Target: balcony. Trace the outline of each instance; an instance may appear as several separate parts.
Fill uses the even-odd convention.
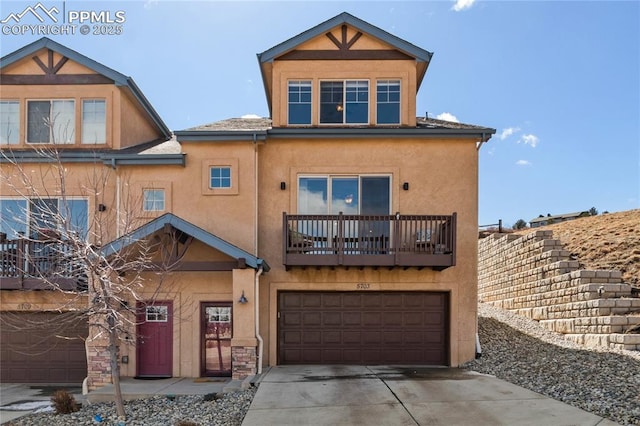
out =
[[[86,288],[86,275],[74,268],[73,256],[70,246],[59,240],[47,240],[39,241],[23,238],[15,240],[0,239],[0,290],[38,290],[55,289],[75,291]]]
[[[456,213],[449,215],[377,215],[373,216],[357,215],[289,215],[283,212],[283,262],[287,270],[293,267],[324,267],[386,267],[390,269],[397,267],[442,270],[455,265],[456,243]]]

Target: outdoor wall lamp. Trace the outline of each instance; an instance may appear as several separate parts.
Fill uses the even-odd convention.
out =
[[[107,208],[105,204],[98,204],[98,210],[99,212],[103,212],[106,211],[106,207]]]
[[[286,188],[286,184],[283,180],[281,183],[280,181],[280,188],[281,190],[285,190]]]
[[[239,300],[239,303],[244,304],[245,304],[249,301],[248,300],[245,296],[244,291],[243,289],[242,294]]]
[[[405,191],[408,190],[409,190],[409,184],[408,182],[404,182],[402,187],[404,191],[405,189]]]

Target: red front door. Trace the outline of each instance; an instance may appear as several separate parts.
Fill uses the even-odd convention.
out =
[[[231,349],[232,327],[232,303],[221,303],[203,302],[201,305],[201,330],[202,335],[201,352],[201,372],[203,376],[231,376]]]
[[[146,303],[139,304],[138,315],[137,338],[137,376],[142,377],[171,377],[172,373],[173,329],[172,325],[173,315],[172,302],[168,301]]]

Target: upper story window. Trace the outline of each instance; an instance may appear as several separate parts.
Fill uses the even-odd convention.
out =
[[[348,80],[344,81],[326,81],[320,82],[320,124],[367,124],[369,115],[369,82],[365,80]]]
[[[27,143],[40,143],[71,144],[75,143],[75,100],[31,100],[27,102]]]
[[[101,99],[82,100],[82,144],[102,144],[106,143],[106,113],[105,100]]]
[[[19,116],[19,101],[0,101],[0,144],[19,144],[19,131],[20,125]]]
[[[88,203],[86,199],[74,198],[48,198],[22,199],[0,198],[0,232],[4,233],[7,238],[11,240],[26,236],[34,239],[38,239],[48,234],[49,231],[63,231],[61,235],[67,234],[71,231],[75,232],[81,238],[86,238],[88,231]]]
[[[210,188],[232,188],[231,167],[210,167]]]
[[[377,119],[376,117],[377,124],[400,124],[400,80],[379,80],[377,83]]]
[[[165,189],[143,189],[143,211],[150,212],[165,211]]]
[[[312,85],[311,81],[289,81],[288,86],[288,124],[298,125],[311,124],[311,108],[312,102],[311,98],[312,94]]]

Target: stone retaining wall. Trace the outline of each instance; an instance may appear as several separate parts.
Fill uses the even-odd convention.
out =
[[[620,271],[596,270],[581,270],[579,260],[573,257],[560,241],[553,238],[552,230],[537,230],[525,235],[507,234],[494,234],[479,241],[479,300],[539,321],[549,329],[564,334],[570,339],[586,345],[596,345],[640,351],[640,298],[632,296],[631,285],[622,283]]]

